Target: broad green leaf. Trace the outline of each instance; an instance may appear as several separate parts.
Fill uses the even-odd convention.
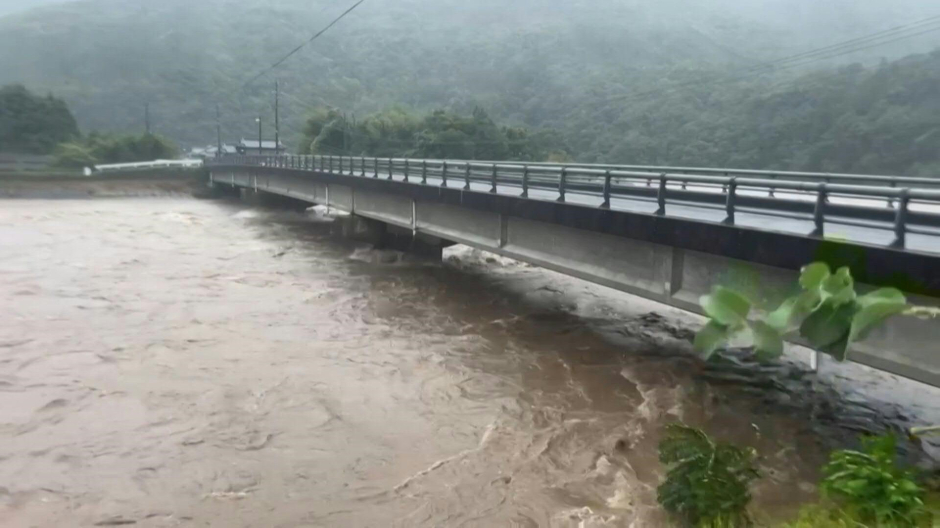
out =
[[[799,282],[802,287],[807,290],[813,290],[819,288],[823,281],[831,275],[830,268],[826,263],[820,262],[814,262],[802,268]]]
[[[785,333],[793,330],[799,327],[802,322],[819,304],[820,300],[820,296],[817,290],[807,290],[796,296],[789,298],[783,302],[779,308],[772,312],[765,318],[765,322],[780,333]]]
[[[783,341],[780,332],[768,324],[762,321],[750,321],[749,326],[753,337],[755,350],[758,356],[761,360],[772,359],[780,357],[783,352]]]
[[[819,351],[829,355],[841,362],[847,358],[849,341],[849,334],[847,333],[831,344],[819,347]]]
[[[907,303],[905,295],[899,290],[895,288],[881,288],[859,297],[858,296],[857,302],[864,307],[865,305],[886,302],[905,304]]]
[[[745,321],[751,307],[750,301],[735,291],[721,286],[718,286],[713,289],[712,293],[701,297],[700,302],[703,309],[708,316],[722,325],[733,327],[742,325]]]
[[[826,300],[836,305],[840,305],[854,301],[856,297],[854,289],[854,282],[848,267],[842,267],[835,273],[823,280],[820,289],[824,300]]]
[[[844,357],[845,344],[847,344],[849,332],[856,309],[854,303],[837,306],[826,302],[804,320],[800,328],[801,335],[815,348],[824,352]]]
[[[726,326],[721,324],[716,321],[709,321],[696,335],[694,342],[694,346],[697,352],[706,360],[710,358],[718,348],[727,343],[732,334],[732,330]]]
[[[874,327],[892,316],[902,313],[907,309],[907,304],[896,299],[879,302],[870,302],[862,306],[860,310],[855,314],[852,320],[849,338],[849,343],[864,339]]]

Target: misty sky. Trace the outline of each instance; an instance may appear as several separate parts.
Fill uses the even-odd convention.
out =
[[[0,0],[0,16],[35,7],[49,4],[60,3],[67,1],[75,1],[73,0]]]

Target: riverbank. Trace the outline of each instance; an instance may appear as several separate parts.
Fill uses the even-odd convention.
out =
[[[0,175],[0,199],[71,199],[97,197],[191,196],[206,195],[205,180],[194,174],[156,174],[142,173],[122,175],[91,176],[51,174],[45,175],[22,175],[8,174]]]

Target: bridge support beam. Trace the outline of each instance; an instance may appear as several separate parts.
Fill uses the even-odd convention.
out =
[[[197,197],[214,199],[232,197],[238,197],[242,194],[239,189],[230,185],[224,185],[213,181],[209,181],[204,189],[196,194]]]

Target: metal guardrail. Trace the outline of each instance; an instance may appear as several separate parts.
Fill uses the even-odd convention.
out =
[[[148,170],[158,168],[168,168],[191,169],[203,166],[203,160],[185,159],[183,160],[157,160],[145,162],[139,162],[97,165],[94,168],[94,172],[104,173],[111,172],[126,172],[140,170]]]
[[[940,175],[936,178],[860,174],[757,170],[716,168],[704,168],[673,166],[657,166],[606,164],[580,164],[574,163],[565,165],[571,167],[606,170],[621,170],[642,172],[699,175],[707,175],[733,177],[743,177],[770,180],[798,181],[851,184],[877,186],[931,188],[940,189]],[[550,166],[554,164],[537,162],[528,165],[545,165]]]
[[[557,202],[566,202],[568,192],[598,197],[600,208],[610,208],[613,200],[624,198],[654,202],[657,207],[655,214],[665,215],[670,205],[693,205],[724,209],[724,223],[734,225],[736,213],[742,212],[812,219],[815,227],[812,235],[823,236],[827,222],[891,229],[894,233],[893,248],[905,249],[908,233],[940,235],[940,183],[929,179],[838,174],[797,173],[633,166],[468,161],[336,156],[290,156],[237,156],[208,161],[209,165],[246,165],[326,172],[357,177],[382,178],[421,185],[436,185],[470,190],[483,184],[492,193],[502,192],[499,187],[518,187],[521,197],[530,197],[530,191],[549,192]]]

